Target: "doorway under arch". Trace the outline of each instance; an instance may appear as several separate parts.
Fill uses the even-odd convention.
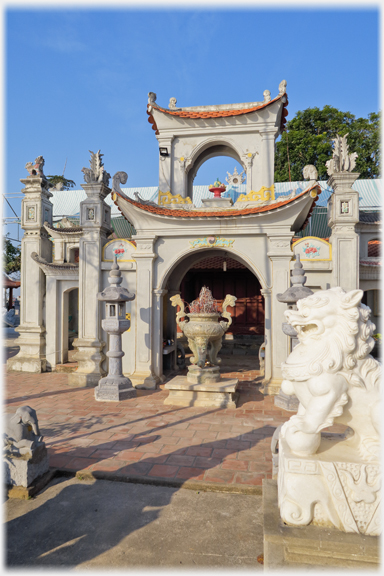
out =
[[[228,311],[232,313],[233,322],[225,338],[237,342],[241,339],[246,339],[249,346],[241,346],[246,350],[252,346],[252,355],[257,356],[258,348],[264,340],[265,317],[264,306],[264,298],[261,292],[262,286],[257,276],[238,255],[216,248],[199,251],[186,257],[177,263],[169,274],[164,286],[165,292],[163,303],[163,321],[162,332],[164,349],[163,354],[164,368],[176,368],[177,362],[177,342],[182,339],[182,334],[176,324],[176,309],[172,307],[170,299],[175,293],[180,293],[183,300],[190,303],[198,297],[202,287],[207,286],[212,292],[213,298],[219,303],[219,310],[227,293],[236,296],[237,300],[234,308],[228,307]],[[169,345],[173,354],[168,356]],[[258,363],[257,357],[254,365]]]

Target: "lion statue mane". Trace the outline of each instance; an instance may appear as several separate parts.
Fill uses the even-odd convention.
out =
[[[376,326],[369,320],[370,308],[360,302],[364,293],[360,290],[345,291],[338,287],[316,293],[297,302],[297,310],[288,310],[284,313],[288,321],[296,331],[299,342],[282,366],[283,380],[282,391],[290,395],[295,394],[300,401],[298,413],[282,426],[280,433],[294,453],[303,456],[314,454],[320,446],[321,430],[335,423],[342,423],[349,427],[345,439],[364,461],[377,460],[379,452],[381,364],[370,355],[374,342],[372,335]]]

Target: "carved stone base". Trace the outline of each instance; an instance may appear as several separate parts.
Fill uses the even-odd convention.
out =
[[[159,378],[150,372],[142,372],[136,371],[129,376],[129,377],[134,388],[143,389],[156,389],[157,383],[159,382]]]
[[[277,499],[277,484],[275,480],[263,480],[263,516],[264,538],[264,570],[271,570],[300,568],[302,572],[304,568],[313,569],[319,566],[324,570],[334,567],[344,567],[357,568],[364,570],[369,568],[378,569],[380,562],[380,545],[378,537],[342,532],[333,527],[325,529],[319,526],[292,527],[285,525],[280,517]]]
[[[262,386],[263,387],[259,390],[265,395],[277,395],[279,392],[281,388],[282,379],[272,379],[268,381],[263,381]]]
[[[7,368],[8,372],[17,371],[36,373],[41,373],[46,371],[46,361],[44,353],[45,345],[44,328],[36,327],[32,328],[21,324],[16,330],[21,335],[14,341],[14,345],[20,346],[19,354],[7,360]]]
[[[73,343],[77,350],[73,358],[78,362],[78,368],[75,372],[68,374],[68,385],[75,387],[94,387],[98,385],[100,378],[106,375],[106,373],[101,367],[101,362],[104,360],[105,356],[101,351],[105,344],[104,342],[87,340],[78,338]]]
[[[342,434],[327,434],[322,437],[320,446],[316,455],[301,457],[292,453],[286,441],[280,436],[279,440],[278,503],[282,520],[287,524],[293,526],[308,526],[309,524],[336,528],[341,531],[374,536],[378,536],[381,532],[380,520],[381,478],[379,463],[372,461],[364,463]]]
[[[299,401],[297,397],[293,395],[289,396],[280,390],[278,394],[274,398],[274,405],[288,411],[293,412],[297,412],[299,404]]]
[[[188,366],[187,381],[192,384],[211,384],[220,381],[220,377],[219,366],[214,366],[205,368],[201,368],[195,365]]]
[[[238,384],[238,379],[220,379],[220,381],[215,383],[195,384],[189,383],[186,376],[177,376],[163,387],[169,391],[169,396],[165,399],[164,404],[183,406],[211,407],[230,408],[236,408],[237,401],[239,395],[236,391]]]
[[[100,380],[98,385],[95,389],[94,393],[96,401],[109,401],[114,402],[136,397],[137,393],[130,380],[125,377],[114,377],[108,376]]]
[[[6,453],[3,458],[5,471],[5,481],[8,486],[22,486],[26,488],[31,485],[34,480],[48,471],[49,467],[49,463],[47,450],[44,443],[42,444],[34,450],[33,454],[27,455],[13,455]]]

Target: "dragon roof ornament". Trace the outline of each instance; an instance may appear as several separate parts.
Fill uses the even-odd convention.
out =
[[[110,173],[106,172],[103,164],[102,159],[103,154],[100,153],[99,149],[96,154],[90,150],[91,157],[90,164],[90,168],[83,168],[82,171],[84,174],[84,179],[86,183],[103,183],[107,186],[109,186]]]
[[[334,144],[333,155],[332,159],[326,162],[327,172],[329,176],[337,172],[351,172],[355,168],[356,164],[357,153],[349,154],[349,149],[347,139],[348,134],[342,137],[338,134],[332,141]]]

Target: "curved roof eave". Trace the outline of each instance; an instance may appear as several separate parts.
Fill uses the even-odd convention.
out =
[[[269,215],[275,211],[280,211],[297,205],[296,218],[292,222],[292,227],[299,217],[301,221],[297,230],[305,227],[318,198],[321,193],[321,188],[317,183],[295,196],[285,200],[264,206],[255,206],[242,209],[232,209],[217,211],[187,210],[170,209],[154,205],[142,204],[129,198],[124,194],[117,191],[113,191],[112,198],[115,204],[124,217],[129,221],[138,220],[134,213],[140,218],[140,215],[147,216],[146,221],[152,221],[158,224],[161,222],[178,222],[183,224],[187,222],[205,221],[209,222],[221,220],[230,221],[237,221],[240,219],[257,216]],[[143,229],[143,226],[137,226],[138,222],[133,222],[136,229]],[[310,199],[312,200],[307,210],[305,204]]]
[[[285,93],[279,95],[268,102],[264,102],[253,107],[241,109],[215,110],[204,111],[179,109],[175,110],[163,108],[154,103],[148,104],[147,107],[148,121],[151,125],[156,135],[159,135],[159,131],[154,117],[152,113],[154,109],[165,114],[182,118],[196,120],[202,119],[204,120],[209,119],[230,117],[248,114],[265,108],[282,99],[283,99],[283,108],[281,113],[280,128],[281,133],[285,130],[286,118],[288,114],[288,95]]]

